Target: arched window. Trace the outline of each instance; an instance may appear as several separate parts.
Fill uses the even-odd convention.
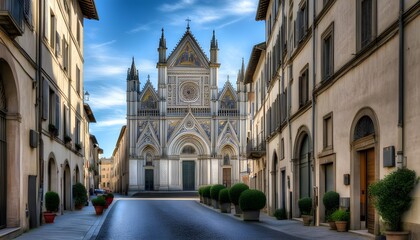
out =
[[[194,147],[189,145],[185,146],[182,150],[182,154],[196,154],[196,151]]]
[[[375,133],[374,125],[373,122],[370,117],[366,116],[362,116],[358,121],[355,128],[353,139],[353,141],[355,141],[362,138],[370,135]]]
[[[311,180],[312,180],[310,164],[309,140],[308,136],[309,135],[305,135],[302,140],[300,148],[299,163],[299,182],[300,198],[305,197],[310,197],[311,195],[311,185],[312,187]]]

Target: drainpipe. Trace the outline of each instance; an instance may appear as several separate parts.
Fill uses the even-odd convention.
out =
[[[404,162],[404,24],[403,20],[404,6],[404,0],[400,0],[399,26],[399,67],[398,90],[398,138],[397,161],[397,167],[400,168],[407,166]]]
[[[312,93],[312,154],[311,158],[312,166],[312,183],[314,187],[313,188],[313,209],[314,209],[313,213],[314,225],[317,226],[317,208],[318,202],[317,195],[318,195],[317,191],[316,176],[315,178],[316,173],[315,150],[315,116],[316,112],[315,105],[316,105],[315,86],[316,82],[315,78],[316,76],[315,71],[316,63],[315,65],[316,51],[315,45],[316,43],[315,34],[316,6],[316,0],[314,0],[313,3],[313,12],[312,35],[312,50],[313,48],[312,55],[312,86],[313,84]]]
[[[36,63],[37,61],[36,77],[38,84],[38,96],[37,100],[38,108],[37,127],[38,131],[38,146],[39,144],[38,155],[39,153],[37,168],[38,166],[39,188],[38,192],[39,204],[39,225],[42,225],[43,196],[44,194],[43,190],[44,186],[43,181],[44,172],[43,161],[43,148],[44,146],[42,140],[42,123],[43,101],[43,84],[41,71],[42,69],[42,21],[43,17],[42,10],[42,1],[40,1],[38,7],[38,26],[37,37],[38,37],[36,46],[37,56]]]

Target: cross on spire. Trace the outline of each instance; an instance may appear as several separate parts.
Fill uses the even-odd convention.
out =
[[[191,19],[188,18],[184,21],[187,21],[187,31],[191,30],[190,29],[190,25]]]

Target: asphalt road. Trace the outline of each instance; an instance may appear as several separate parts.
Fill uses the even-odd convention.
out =
[[[128,199],[117,201],[108,215],[96,239],[193,239],[239,239],[243,240],[250,239],[298,239],[298,238],[261,226],[252,222],[248,222],[240,221],[224,214],[209,209],[196,201],[190,200],[175,200],[169,199],[165,200],[147,199]]]

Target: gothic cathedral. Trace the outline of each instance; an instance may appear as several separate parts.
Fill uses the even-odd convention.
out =
[[[185,33],[169,57],[166,56],[166,42],[163,29],[158,48],[159,60],[157,64],[158,74],[158,85],[156,91],[149,78],[141,90],[139,77],[134,61],[128,70],[127,79],[127,135],[128,139],[129,195],[142,191],[160,191],[173,190],[192,191],[197,190],[199,186],[218,183],[228,186],[241,181],[247,176],[246,145],[246,121],[247,117],[246,102],[246,91],[244,81],[244,68],[242,60],[242,68],[238,74],[236,91],[228,80],[220,91],[218,87],[218,73],[220,65],[218,61],[218,44],[213,31],[210,47],[210,60],[205,54],[190,30],[189,25]]]

